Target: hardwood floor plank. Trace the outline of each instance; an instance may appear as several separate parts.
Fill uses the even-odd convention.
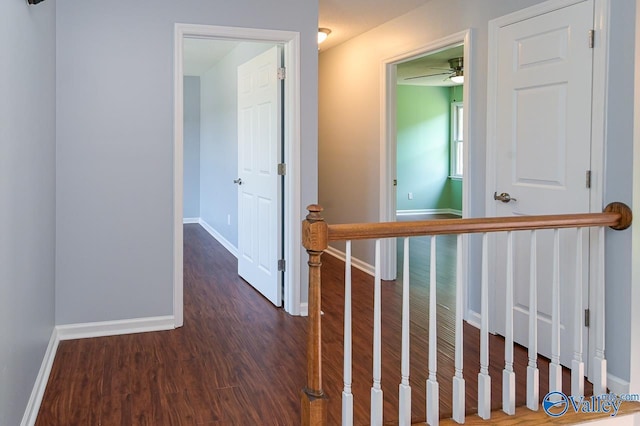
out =
[[[291,426],[300,423],[300,390],[306,382],[306,318],[294,317],[275,307],[238,276],[236,259],[199,226],[194,224],[184,226],[184,326],[176,330],[66,341],[60,343],[37,420],[37,425],[245,425],[254,424]],[[324,388],[329,397],[329,425],[339,424],[341,415],[344,263],[326,254],[323,258],[323,370]],[[425,420],[425,386],[428,357],[428,237],[411,240],[411,350],[412,420],[417,423]],[[369,424],[369,398],[372,381],[372,357],[373,277],[353,268],[353,384],[355,424]],[[451,414],[455,301],[455,239],[443,236],[438,239],[438,380],[440,384],[440,410],[444,418]],[[397,422],[398,386],[400,379],[401,283],[386,280],[382,285],[382,387],[385,397],[383,409],[387,425]],[[474,412],[477,404],[477,377],[479,362],[479,331],[465,323],[465,345],[464,362],[468,413]],[[499,408],[504,342],[499,336],[490,336],[493,407]],[[514,366],[518,382],[517,403],[523,405],[526,352],[518,346]],[[540,360],[541,397],[546,393],[548,372],[545,362]],[[564,380],[569,387],[568,374]]]

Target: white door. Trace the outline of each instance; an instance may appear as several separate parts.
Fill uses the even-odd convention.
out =
[[[282,250],[282,198],[281,176],[277,173],[281,157],[282,136],[281,123],[281,82],[277,76],[281,61],[280,47],[276,46],[238,67],[238,170],[239,174],[238,185],[238,274],[275,305],[280,307],[282,300],[282,273],[277,266]]]
[[[495,47],[496,97],[494,106],[495,122],[495,169],[487,172],[495,174],[495,185],[487,202],[492,204],[497,216],[552,214],[590,212],[590,191],[586,183],[586,173],[590,169],[591,133],[592,49],[589,45],[588,34],[593,25],[593,1],[589,0],[498,28]],[[575,230],[561,231],[560,260],[561,311],[561,363],[569,366],[573,351],[574,320]],[[537,265],[538,287],[538,349],[544,356],[551,357],[551,298],[553,262],[553,231],[540,231],[538,235]],[[529,281],[529,232],[519,232],[514,235],[514,336],[516,342],[528,347]],[[495,326],[498,333],[505,334],[505,316],[506,236],[497,235],[492,259],[495,284]],[[505,202],[493,199],[493,191],[507,194],[515,200]],[[583,262],[587,265],[588,235],[584,237]],[[587,305],[588,291],[584,291],[583,306]],[[588,334],[583,326],[584,344]]]

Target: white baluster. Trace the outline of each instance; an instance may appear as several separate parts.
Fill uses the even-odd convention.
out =
[[[426,397],[427,401],[426,406],[427,420],[427,424],[434,426],[439,424],[439,385],[437,381],[437,318],[436,287],[437,284],[436,273],[436,236],[431,236],[430,260],[429,301],[429,358],[428,362],[429,368],[429,375],[426,384]]]
[[[481,292],[481,324],[480,347],[480,371],[478,375],[478,415],[487,421],[491,415],[491,379],[489,375],[489,341],[488,337],[489,319],[489,313],[488,302],[489,298],[488,283],[488,234],[484,232],[482,243],[482,269]]]
[[[594,395],[601,395],[607,393],[607,362],[605,356],[605,275],[604,267],[605,261],[605,229],[603,227],[599,229],[597,243],[598,249],[597,272],[595,283],[596,288],[595,290],[596,294],[593,323],[595,328],[595,343],[594,372],[593,391]]]
[[[463,276],[463,253],[462,249],[463,236],[458,234],[457,239],[456,296],[455,343],[455,375],[453,379],[453,420],[462,425],[465,420],[465,381],[463,377],[463,319],[464,299]]]
[[[530,236],[530,281],[529,285],[530,289],[529,298],[529,338],[527,376],[527,406],[530,410],[537,411],[539,407],[539,371],[537,365],[537,337],[538,333],[537,322],[537,314],[538,310],[537,297],[537,231],[533,230]]]
[[[409,296],[410,288],[409,251],[409,238],[404,238],[404,245],[403,274],[403,290],[402,313],[402,342],[401,375],[401,382],[399,386],[399,425],[411,425],[411,389],[409,380],[410,366],[410,300]]]
[[[573,294],[574,300],[574,357],[572,361],[571,378],[571,394],[574,396],[584,396],[584,373],[583,350],[583,341],[582,337],[583,331],[583,312],[582,308],[583,290],[583,232],[582,228],[577,228],[576,243],[576,261],[575,286]]]
[[[383,422],[383,392],[381,388],[381,283],[380,260],[380,240],[376,240],[375,247],[375,266],[374,289],[374,308],[373,353],[373,384],[371,390],[371,414],[370,419],[371,425],[381,426]]]
[[[513,340],[513,233],[508,231],[507,236],[506,294],[505,341],[505,367],[503,371],[503,410],[507,415],[515,415],[515,374],[513,370],[514,343]]]
[[[549,367],[549,392],[555,391],[562,392],[562,368],[560,364],[560,269],[560,244],[559,229],[554,229],[553,271],[552,290],[552,323],[551,354],[551,361]]]
[[[351,391],[352,379],[352,302],[351,257],[351,241],[346,241],[346,248],[345,273],[345,290],[344,323],[344,371],[343,373],[344,387],[342,394],[342,426],[353,426],[353,396]]]

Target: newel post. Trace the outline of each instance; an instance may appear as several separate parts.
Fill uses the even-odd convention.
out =
[[[328,227],[321,214],[323,208],[318,205],[311,205],[307,207],[309,213],[302,224],[302,241],[309,257],[308,331],[307,350],[307,385],[302,391],[302,426],[326,425],[327,413],[326,397],[322,388],[321,351],[321,257],[328,244]]]

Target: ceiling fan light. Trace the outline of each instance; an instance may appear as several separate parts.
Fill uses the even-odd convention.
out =
[[[320,44],[325,41],[331,32],[331,30],[327,28],[319,28],[318,31],[318,44]]]
[[[455,75],[450,78],[450,80],[454,83],[459,84],[463,84],[464,82],[464,75]]]

